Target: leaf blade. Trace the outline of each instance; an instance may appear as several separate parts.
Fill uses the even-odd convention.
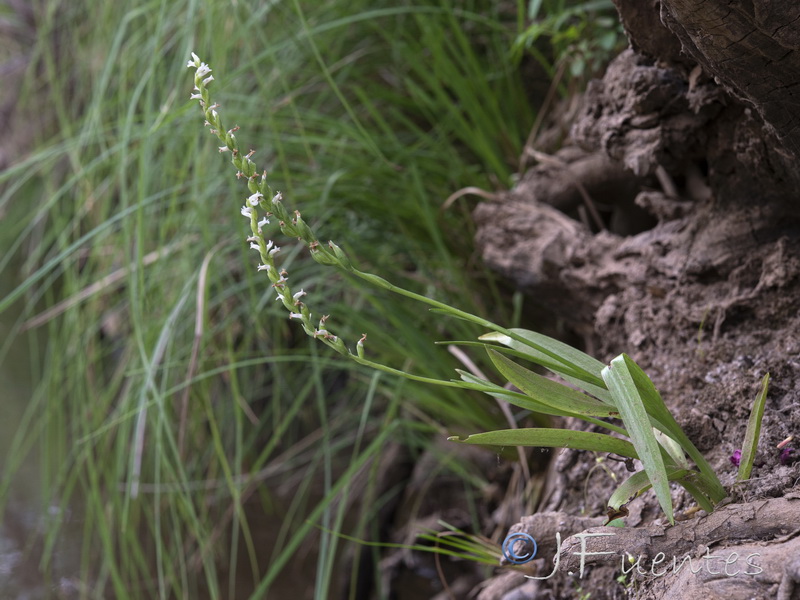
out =
[[[628,366],[626,355],[621,354],[602,370],[602,376],[615,400],[622,419],[652,485],[655,494],[670,523],[674,525],[674,517],[667,472],[658,443],[654,435],[648,414]]]
[[[770,377],[768,372],[762,379],[761,384],[761,388],[754,403],[747,425],[739,467],[736,480],[741,481],[748,479],[751,473],[760,436],[761,426],[769,385]]]
[[[606,387],[601,375],[605,365],[596,359],[564,343],[539,333],[525,329],[516,328],[508,330],[528,341],[528,344],[524,344],[501,333],[491,332],[480,336],[478,340],[495,342],[513,349],[524,354],[529,360],[551,370],[560,375],[564,374],[592,384],[602,389]]]
[[[702,454],[686,435],[669,410],[652,381],[642,369],[629,357],[623,354],[625,365],[632,378],[647,413],[651,419],[651,424],[677,442],[696,464],[700,472],[699,483],[716,503],[720,501],[728,494],[727,493],[711,467]]]
[[[500,373],[511,383],[521,390],[527,395],[539,402],[570,413],[576,416],[581,415],[595,417],[619,417],[619,412],[615,407],[601,402],[583,393],[541,376],[509,359],[495,350],[487,348],[490,358]]]
[[[551,428],[527,428],[519,429],[499,430],[470,435],[463,439],[459,436],[450,436],[448,440],[462,443],[497,446],[521,446],[567,448],[612,453],[629,458],[638,458],[635,448],[631,443],[609,435],[591,432]]]
[[[632,475],[619,486],[608,500],[608,507],[617,510],[622,506],[651,487],[651,481],[645,471],[638,471]],[[678,480],[690,473],[690,471],[683,469],[672,469],[667,472],[667,476],[669,480]]]

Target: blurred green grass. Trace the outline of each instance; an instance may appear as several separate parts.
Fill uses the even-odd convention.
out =
[[[38,476],[37,512],[73,516],[47,520],[40,551],[30,557],[48,582],[65,576],[85,598],[265,598],[284,589],[292,561],[316,560],[313,598],[325,598],[345,582],[336,579],[349,545],[315,526],[368,538],[378,509],[366,500],[375,494],[375,465],[389,442],[401,442],[422,453],[432,437],[498,427],[501,414],[483,399],[376,375],[339,360],[292,327],[255,270],[238,210],[246,193],[199,124],[186,61],[193,50],[214,68],[216,95],[241,142],[255,149],[276,190],[367,268],[408,288],[512,325],[506,300],[473,254],[469,201],[462,199],[443,212],[443,200],[466,185],[492,190],[510,187],[525,138],[536,116],[510,49],[524,22],[526,2],[498,3],[487,0],[221,2],[131,0],[124,4],[43,0],[30,5],[31,20],[9,18],[13,26],[36,41],[23,51],[28,69],[16,90],[19,152],[0,176],[0,281],[9,292],[0,299],[0,363],[24,347],[34,388],[29,398],[4,398],[25,408],[4,463],[0,501],[10,506],[20,481]],[[458,364],[434,339],[472,339],[480,333],[462,322],[444,322],[397,297],[366,291],[359,282],[327,272],[287,242],[283,256],[294,282],[352,344],[366,331],[368,354],[427,376],[449,377]],[[465,487],[479,494],[481,474],[472,474]],[[352,489],[358,474],[368,473],[366,488]],[[277,530],[264,548],[264,521]],[[356,507],[362,518],[345,518]]]

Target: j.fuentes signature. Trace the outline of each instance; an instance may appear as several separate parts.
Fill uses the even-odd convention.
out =
[[[587,550],[587,539],[598,537],[614,537],[616,533],[580,533],[572,536],[580,541],[580,550],[572,553],[580,559],[579,578],[584,576],[586,557],[615,555],[619,553],[622,575],[635,571],[639,574],[661,577],[671,574],[677,574],[683,569],[688,566],[692,573],[697,573],[704,569],[711,575],[722,575],[730,577],[738,575],[757,575],[763,572],[762,567],[752,561],[760,557],[760,553],[751,553],[741,557],[736,551],[726,556],[711,555],[708,548],[704,556],[695,559],[687,553],[681,557],[673,556],[669,561],[665,553],[660,552],[648,560],[646,556],[640,555],[636,556],[623,550],[622,552],[601,551],[595,552]],[[529,562],[535,557],[538,547],[534,538],[528,534],[519,532],[508,535],[502,545],[503,556],[511,563],[522,564]],[[543,580],[551,578],[559,569],[561,550],[561,535],[556,532],[556,551],[553,570],[549,575],[542,577],[524,575],[530,579]],[[569,575],[575,574],[570,570]]]

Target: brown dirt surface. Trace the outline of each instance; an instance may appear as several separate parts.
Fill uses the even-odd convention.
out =
[[[583,579],[575,575],[576,535],[602,524],[606,501],[625,470],[624,465],[585,452],[562,451],[549,466],[545,497],[536,516],[522,518],[516,528],[544,541],[538,571],[545,576],[553,568],[555,530],[562,538],[560,569],[554,577],[539,582],[508,573],[482,588],[479,599],[578,598],[589,591],[592,598],[800,598],[800,471],[799,450],[782,459],[777,444],[791,435],[800,440],[800,225],[793,135],[764,120],[784,113],[780,107],[753,105],[763,88],[750,84],[736,92],[736,71],[719,70],[702,51],[684,52],[697,32],[674,38],[661,28],[650,38],[640,31],[632,37],[634,47],[615,60],[602,80],[589,85],[566,148],[544,157],[502,201],[477,206],[478,245],[486,262],[557,319],[582,336],[602,361],[626,351],[650,375],[679,423],[721,476],[730,493],[728,504],[709,515],[695,513],[689,498],[677,487],[672,494],[681,523],[664,527],[651,492],[631,501],[625,529],[613,529],[614,538],[592,538],[592,550],[643,556],[642,565],[663,553],[665,564],[688,555],[702,568],[661,575],[629,573],[618,582],[622,565],[588,561]],[[772,376],[756,461],[750,480],[733,486],[736,470],[729,458],[742,442],[750,410],[765,372]],[[653,21],[632,13],[632,3],[620,1],[625,25]],[[601,216],[602,230],[590,210]],[[745,564],[748,555],[758,568]]]

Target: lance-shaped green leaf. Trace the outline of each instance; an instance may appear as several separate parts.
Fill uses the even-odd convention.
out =
[[[622,505],[626,504],[631,500],[651,487],[651,483],[650,479],[645,471],[638,471],[632,475],[619,486],[608,500],[608,506],[617,511]],[[683,469],[673,469],[667,470],[667,476],[669,480],[679,480],[688,475],[690,471]]]
[[[484,343],[469,341],[458,341],[436,342],[438,343],[485,348],[490,347],[506,355],[518,357],[542,366],[557,375],[561,378],[605,403],[613,405],[610,394],[603,383],[603,387],[585,381],[586,377],[583,371],[566,367],[562,362],[542,354],[538,355],[527,346],[501,334],[497,334],[498,339],[509,341],[516,346],[489,346]],[[488,334],[480,337],[489,341],[494,334]],[[527,349],[523,351],[515,349],[515,347]]]
[[[713,512],[715,503],[709,496],[705,489],[707,486],[697,484],[698,474],[696,471],[692,470],[688,475],[679,481],[679,482],[694,498],[702,509],[709,513]]]
[[[480,336],[479,340],[495,342],[511,348],[520,353],[533,362],[542,366],[570,380],[574,378],[591,384],[602,390],[606,387],[600,374],[605,364],[590,356],[564,343],[544,335],[524,329],[515,328],[508,330],[525,339],[528,343],[524,344],[501,333],[491,332]]]
[[[525,394],[514,392],[503,387],[482,379],[462,370],[456,369],[464,383],[464,388],[481,391],[497,399],[503,400],[513,405],[530,411],[549,415],[567,417],[574,415],[569,412],[538,401]]]
[[[750,476],[760,436],[761,426],[769,384],[770,377],[768,373],[762,378],[761,387],[751,411],[746,430],[742,454],[740,461],[737,477],[737,481],[747,480]]]
[[[505,401],[513,405],[535,413],[539,413],[547,415],[567,417],[576,417],[627,437],[627,433],[623,428],[611,423],[587,416],[583,416],[542,403],[524,394],[512,391],[456,368],[463,381],[458,383],[464,388],[483,392],[499,400]]]
[[[447,440],[470,444],[500,446],[521,446],[567,448],[613,453],[628,458],[638,458],[635,448],[631,443],[606,434],[581,431],[549,428],[527,428],[519,429],[500,430],[470,435],[464,439],[459,436],[451,436]]]
[[[667,434],[657,429],[653,428],[653,432],[657,440],[671,458],[675,464],[684,469],[691,469],[691,465],[687,459],[685,453],[679,443]]]
[[[550,380],[514,362],[495,350],[487,348],[490,358],[501,374],[510,382],[536,401],[573,414],[595,417],[618,417],[619,413],[613,406],[603,403],[587,395],[556,382]]]
[[[651,424],[678,442],[683,449],[692,459],[696,464],[701,473],[702,484],[714,502],[718,502],[725,498],[727,493],[711,467],[700,452],[694,445],[676,421],[663,401],[658,391],[646,373],[627,355],[623,354],[615,360],[621,359],[620,362],[625,365],[625,369],[633,380],[639,397],[647,413],[651,418]]]
[[[675,523],[666,468],[645,407],[623,354],[612,360],[609,366],[603,369],[602,376],[615,401],[621,417],[652,485],[655,494],[670,523]]]

